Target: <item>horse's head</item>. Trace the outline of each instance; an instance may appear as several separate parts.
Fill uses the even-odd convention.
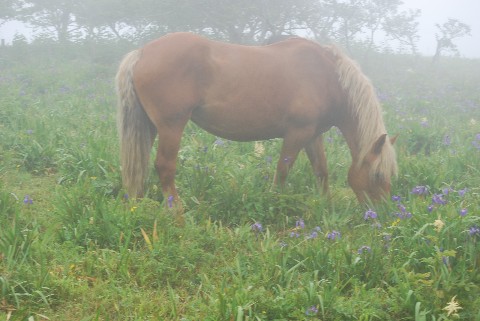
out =
[[[394,154],[393,148],[391,148],[397,137],[390,138],[390,145],[387,141],[387,134],[382,134],[373,145],[371,149],[361,162],[360,164],[352,163],[348,175],[348,181],[360,202],[370,201],[377,202],[389,196],[391,185],[391,177],[396,174],[396,163],[394,157],[385,157],[385,153]]]

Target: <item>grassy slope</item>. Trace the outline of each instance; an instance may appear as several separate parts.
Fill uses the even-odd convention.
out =
[[[149,183],[148,198],[140,202],[124,200],[119,181],[113,88],[111,82],[115,67],[81,61],[37,61],[33,56],[29,63],[15,63],[8,59],[0,60],[0,317],[21,319],[30,315],[41,321],[43,315],[53,320],[241,320],[246,319],[277,320],[445,320],[449,318],[444,308],[453,296],[463,309],[458,311],[461,320],[480,320],[479,234],[470,235],[471,227],[480,226],[480,151],[476,146],[480,125],[479,61],[445,60],[435,69],[422,59],[382,56],[367,67],[385,107],[388,131],[400,134],[397,146],[400,174],[393,187],[393,193],[402,197],[401,206],[393,201],[377,209],[378,218],[364,220],[365,210],[358,206],[345,181],[350,162],[348,148],[334,129],[327,134],[327,153],[331,178],[333,199],[331,208],[317,195],[306,156],[302,155],[292,171],[286,191],[268,192],[280,141],[263,142],[265,153],[256,155],[253,143],[223,142],[193,126],[187,127],[179,160],[178,184],[187,210],[186,227],[177,227],[168,212],[160,205],[161,197],[153,170]],[[430,213],[427,208],[434,194],[446,194],[446,205],[436,204]],[[417,185],[428,186],[428,195],[420,196],[409,193]],[[257,221],[263,225],[262,231],[253,231],[251,225]],[[458,214],[463,208],[468,212],[464,217]]]

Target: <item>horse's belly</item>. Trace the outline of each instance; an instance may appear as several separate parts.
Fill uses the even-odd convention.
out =
[[[262,140],[282,137],[284,132],[284,126],[282,126],[282,121],[273,117],[266,117],[261,114],[255,113],[250,111],[224,110],[209,111],[208,108],[198,107],[192,113],[191,120],[200,127],[209,132],[217,136],[227,139],[237,141],[247,141]]]

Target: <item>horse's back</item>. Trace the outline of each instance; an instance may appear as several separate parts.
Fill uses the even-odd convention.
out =
[[[321,122],[321,127],[328,128],[332,125],[325,123],[330,120],[325,116],[338,101],[338,82],[332,57],[325,48],[314,42],[301,38],[292,38],[267,46],[250,46],[222,43],[189,33],[173,33],[160,38],[146,45],[142,50],[142,56],[136,65],[134,79],[137,92],[142,103],[149,114],[159,114],[158,106],[162,106],[162,118],[169,121],[187,116],[203,128],[217,135],[236,140],[264,139],[283,136],[290,126],[294,124],[305,126]]]

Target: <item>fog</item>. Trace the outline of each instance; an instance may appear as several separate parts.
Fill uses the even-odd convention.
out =
[[[421,15],[419,21],[419,34],[420,38],[419,45],[419,50],[422,54],[429,55],[433,55],[436,47],[435,35],[436,31],[435,24],[444,22],[449,18],[455,18],[465,23],[471,27],[471,36],[460,38],[453,41],[457,44],[461,55],[467,57],[480,57],[480,1],[476,0],[403,0],[404,4],[403,8],[416,8],[421,10]]]
[[[478,14],[480,11],[480,1],[476,0],[439,0],[435,1],[425,0],[403,0],[403,4],[398,10],[420,9],[421,13],[418,19],[418,34],[417,48],[419,53],[423,55],[430,56],[434,55],[437,43],[435,35],[438,31],[434,24],[441,24],[447,21],[448,18],[456,19],[468,25],[471,29],[471,35],[454,39],[453,42],[457,46],[460,56],[471,58],[480,58],[480,20]],[[31,41],[34,29],[25,24],[17,21],[9,21],[0,26],[0,39],[4,39],[7,44],[10,44],[15,34],[21,34]],[[374,39],[376,44],[382,44],[385,40],[381,34],[377,34]],[[296,30],[296,34],[302,34],[302,30]]]

